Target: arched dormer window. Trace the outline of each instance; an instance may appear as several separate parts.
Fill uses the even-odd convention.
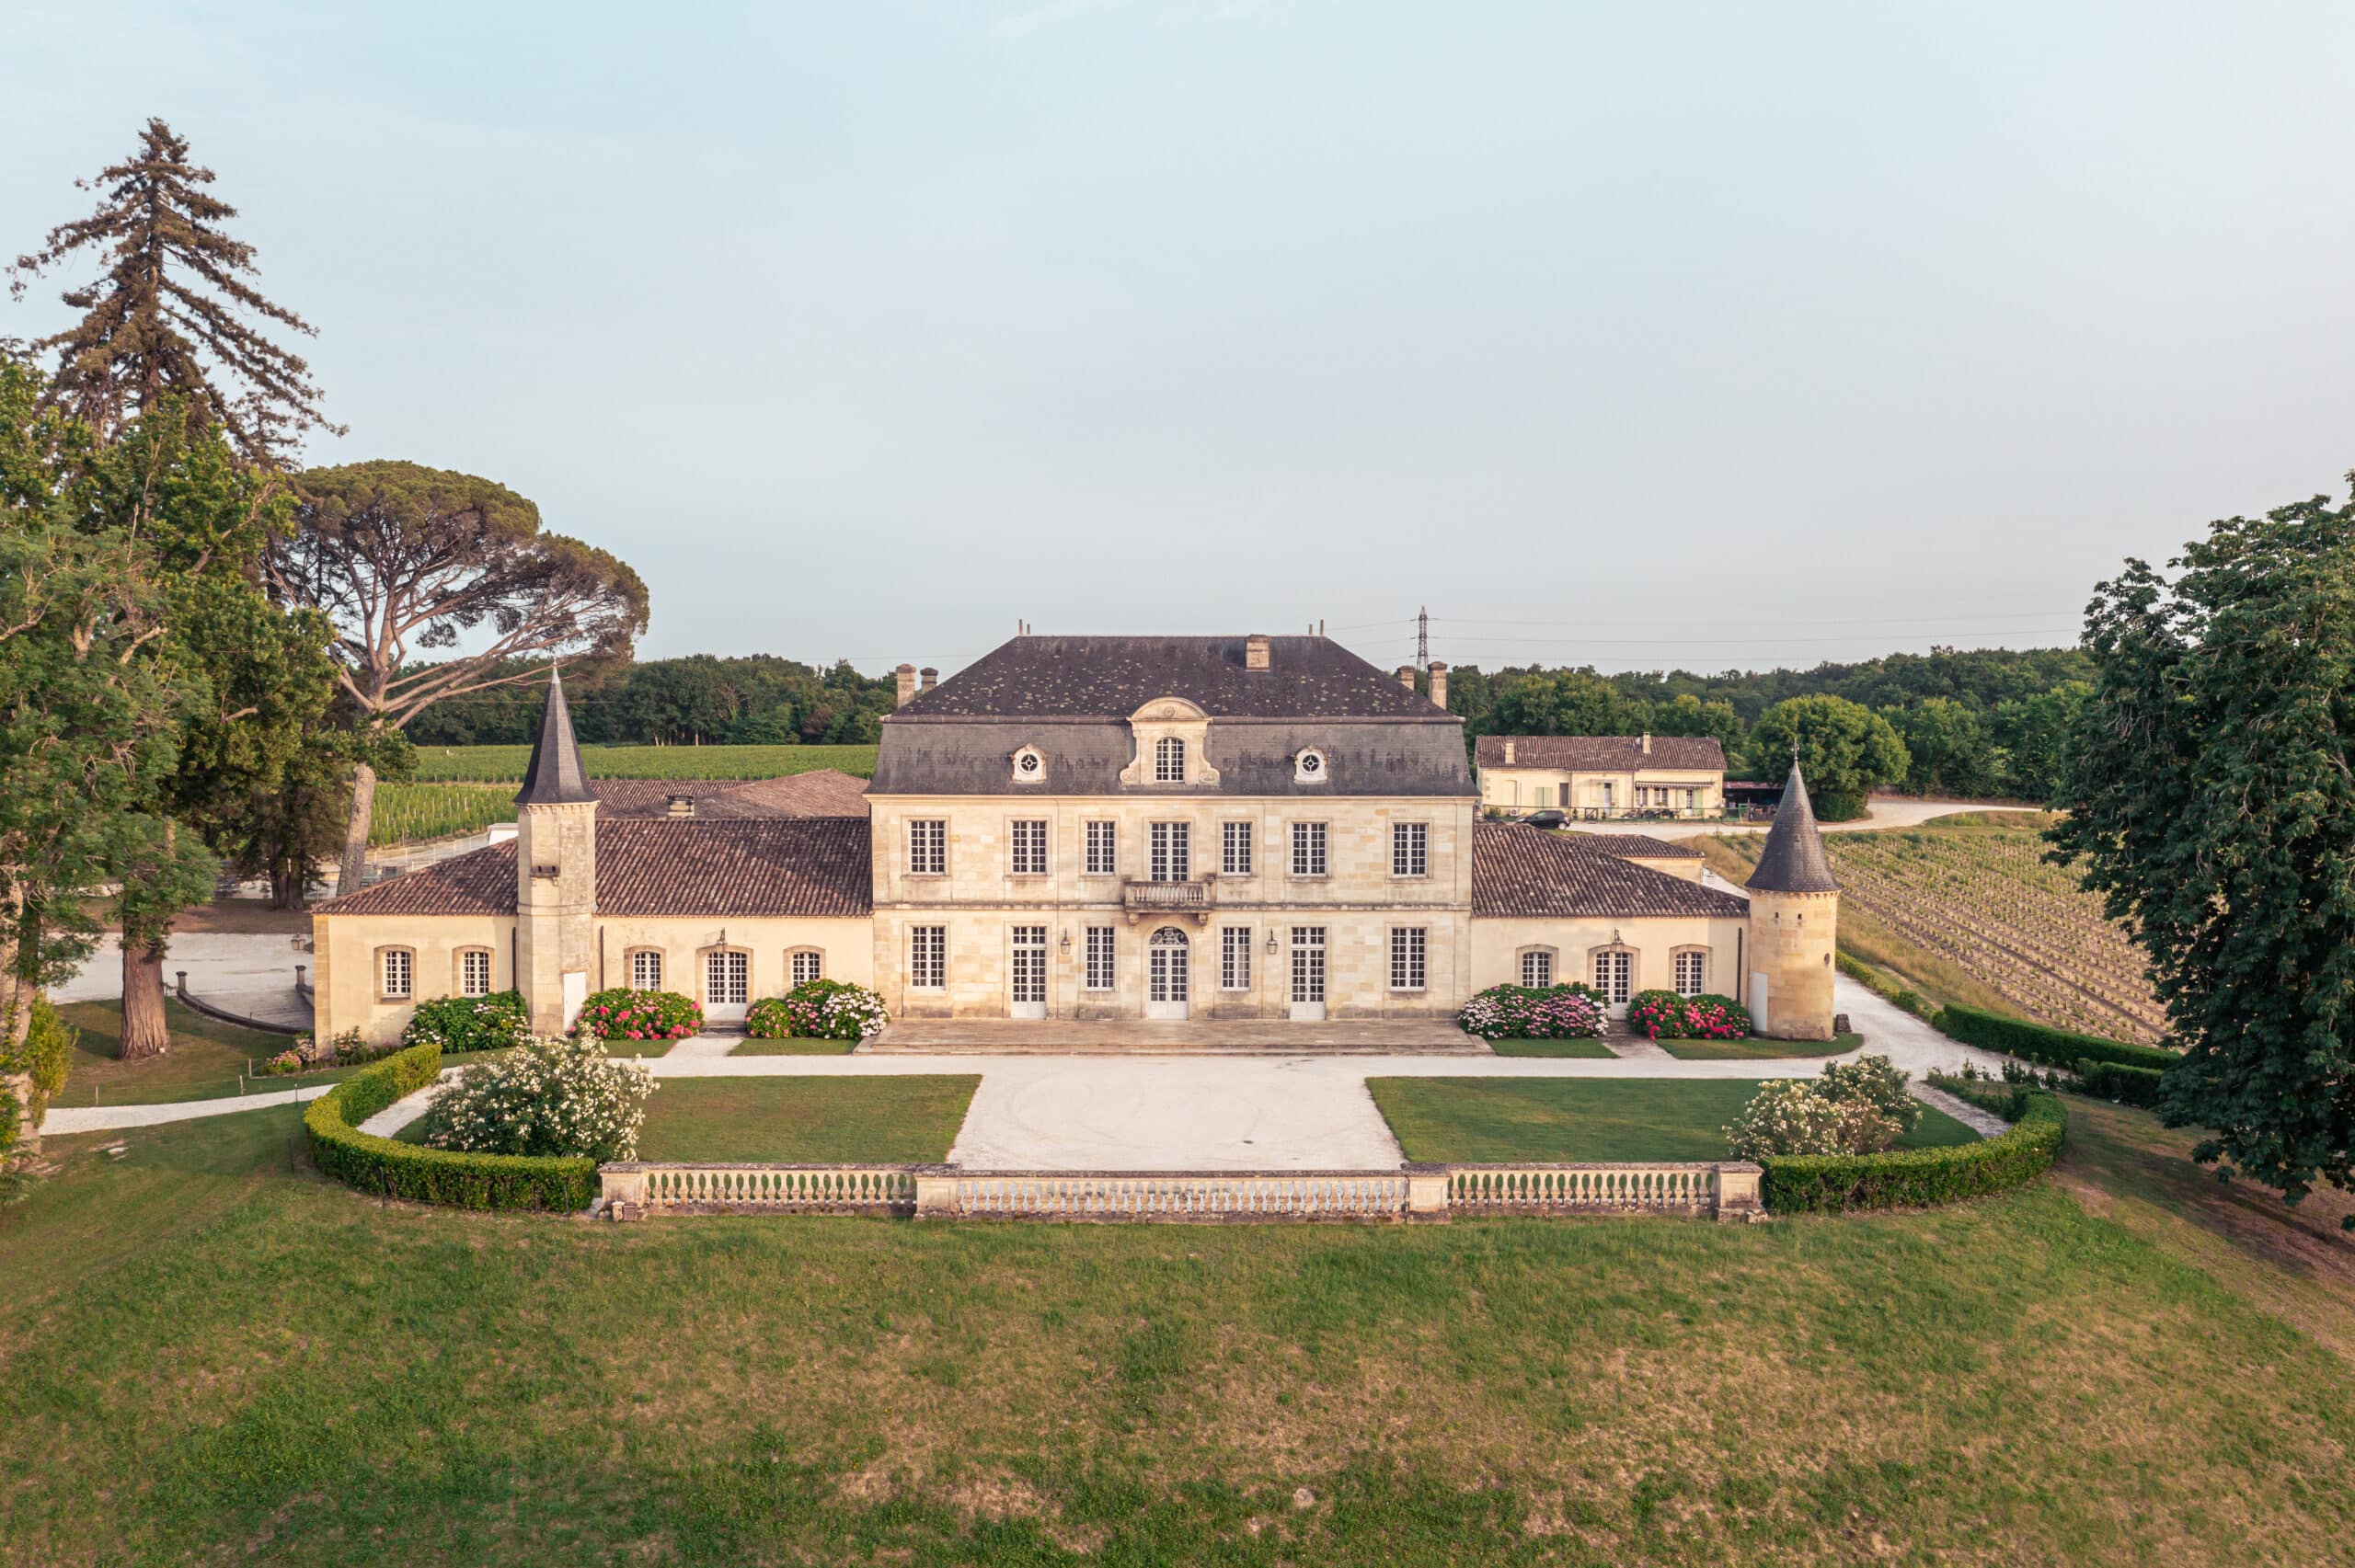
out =
[[[1160,784],[1184,784],[1187,780],[1186,759],[1186,742],[1181,737],[1163,737],[1155,743],[1155,782]]]

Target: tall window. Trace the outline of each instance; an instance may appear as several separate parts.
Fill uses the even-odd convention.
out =
[[[1222,825],[1222,876],[1246,876],[1253,875],[1253,824],[1248,821],[1227,821]]]
[[[1109,820],[1089,820],[1085,825],[1085,873],[1093,876],[1116,876],[1118,869],[1118,828],[1116,822]]]
[[[1427,988],[1427,928],[1393,928],[1390,933],[1390,989],[1394,990],[1420,990]]]
[[[1116,928],[1109,926],[1093,926],[1086,928],[1085,972],[1084,988],[1092,991],[1109,991],[1116,986],[1115,954]]]
[[[1549,988],[1553,983],[1553,953],[1544,950],[1533,950],[1522,953],[1521,967],[1522,976],[1521,982],[1523,987],[1534,989]]]
[[[1694,950],[1677,953],[1674,956],[1674,975],[1675,988],[1679,993],[1687,996],[1699,995],[1706,990],[1706,952]]]
[[[788,955],[788,971],[791,984],[797,986],[823,978],[823,960],[821,951],[814,949],[799,949]]]
[[[1047,823],[1043,820],[1016,820],[1010,823],[1010,874],[1017,876],[1042,876],[1048,872],[1047,849]]]
[[[909,981],[911,989],[922,990],[941,990],[946,989],[946,927],[937,925],[911,927]]]
[[[1163,784],[1182,784],[1186,782],[1186,742],[1179,737],[1165,737],[1155,743],[1155,781]]]
[[[632,954],[630,959],[631,984],[634,989],[649,990],[661,990],[663,983],[663,955],[659,950],[638,949]]]
[[[717,950],[706,955],[706,1006],[741,1006],[749,1000],[749,954],[732,950]]]
[[[488,996],[490,989],[491,953],[483,949],[469,949],[459,954],[459,993],[462,997],[476,998]]]
[[[1228,926],[1222,930],[1221,966],[1221,988],[1229,990],[1246,990],[1251,984],[1252,931],[1248,927]]]
[[[946,823],[944,819],[913,819],[909,822],[909,874],[913,875],[946,875]]]
[[[1593,956],[1593,983],[1610,1004],[1616,1005],[1627,1002],[1631,994],[1632,954],[1624,949],[1606,949],[1596,952]]]
[[[1614,784],[1609,781],[1602,783],[1602,805],[1607,810],[1614,806]]]
[[[413,974],[413,956],[408,949],[391,948],[383,951],[381,956],[381,995],[389,999],[407,999],[412,994]]]
[[[1297,822],[1292,825],[1291,874],[1295,876],[1321,876],[1327,874],[1327,824],[1321,822]]]
[[[1178,882],[1190,880],[1190,824],[1184,822],[1156,822],[1149,825],[1150,856],[1150,880],[1156,882]]]
[[[1429,824],[1420,822],[1393,823],[1393,876],[1399,877],[1421,877],[1428,875]]]

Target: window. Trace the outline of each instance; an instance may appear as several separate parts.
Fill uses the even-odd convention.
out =
[[[823,978],[823,965],[822,951],[815,949],[798,949],[788,954],[788,972],[790,984],[797,986]]]
[[[1602,785],[1602,804],[1606,810],[1612,808],[1614,805],[1614,784],[1606,780]]]
[[[749,955],[740,950],[721,950],[710,951],[706,956],[705,1006],[736,1007],[745,1005],[749,999]]]
[[[1547,785],[1533,785],[1532,799],[1534,807],[1540,810],[1551,808],[1553,805],[1553,786]]]
[[[1696,788],[1690,788],[1685,791],[1685,809],[1689,812],[1697,812],[1700,808],[1700,790]]]
[[[1550,950],[1534,949],[1523,952],[1521,961],[1521,983],[1524,988],[1542,989],[1553,986],[1554,955]]]
[[[1423,990],[1427,982],[1427,928],[1393,928],[1390,933],[1390,990],[1396,991]]]
[[[1623,948],[1598,950],[1593,956],[1593,984],[1610,1005],[1627,1003],[1631,991],[1633,954]]]
[[[1222,876],[1246,876],[1253,875],[1253,823],[1246,821],[1229,821],[1222,824]]]
[[[1010,874],[1016,876],[1042,876],[1047,874],[1047,823],[1043,820],[1016,820],[1010,823]]]
[[[1706,989],[1706,956],[1704,950],[1686,950],[1674,954],[1674,981],[1676,990],[1681,995],[1693,996],[1702,994]]]
[[[946,928],[942,926],[918,926],[911,928],[909,983],[912,990],[938,991],[946,989]]]
[[[1040,925],[1017,925],[1012,929],[1010,986],[1010,1001],[1018,1004],[1043,1004],[1047,998],[1046,979],[1047,952],[1046,927]]]
[[[1092,991],[1109,991],[1116,986],[1116,928],[1109,926],[1092,926],[1086,929],[1085,967],[1084,988]]]
[[[1327,875],[1327,824],[1321,822],[1297,822],[1292,826],[1291,874],[1294,876],[1322,876]]]
[[[1326,999],[1326,927],[1296,927],[1292,929],[1292,1001],[1296,1003],[1323,1003]]]
[[[1186,742],[1179,737],[1165,737],[1155,743],[1155,782],[1164,784],[1182,784],[1186,782]]]
[[[1026,747],[1015,754],[1014,772],[1016,782],[1021,784],[1036,783],[1044,776],[1044,758],[1037,750]]]
[[[1428,853],[1429,824],[1419,822],[1393,823],[1393,861],[1392,875],[1396,877],[1421,877],[1428,875]]]
[[[946,875],[946,823],[944,819],[914,819],[910,822],[909,856],[908,871],[911,875],[925,876]]]
[[[491,968],[491,955],[488,949],[463,949],[458,955],[458,993],[461,997],[477,998],[488,996],[490,992]]]
[[[659,949],[637,949],[629,956],[630,983],[635,990],[654,990],[662,989],[664,977],[663,955]]]
[[[1150,880],[1156,882],[1183,882],[1190,879],[1190,824],[1184,822],[1156,822],[1150,824]]]
[[[1112,876],[1118,873],[1118,824],[1109,820],[1090,820],[1085,824],[1085,872],[1092,876]]]
[[[1296,754],[1296,781],[1314,784],[1324,783],[1328,776],[1326,761],[1322,752],[1309,748]]]
[[[1228,926],[1222,929],[1221,989],[1228,990],[1246,990],[1251,984],[1252,931],[1248,927]]]
[[[411,996],[413,981],[413,953],[407,948],[386,948],[380,951],[380,996],[388,1000],[407,1000]]]

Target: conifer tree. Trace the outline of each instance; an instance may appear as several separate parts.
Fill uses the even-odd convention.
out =
[[[41,249],[20,258],[11,271],[11,292],[21,296],[28,280],[87,251],[99,258],[103,270],[95,281],[65,290],[62,298],[82,316],[67,329],[29,345],[35,352],[58,356],[47,395],[86,423],[102,444],[168,394],[184,396],[193,416],[224,426],[247,459],[280,466],[306,429],[343,433],[319,412],[321,396],[304,361],[265,335],[268,322],[308,337],[316,331],[294,313],[269,300],[247,280],[258,275],[252,246],[231,236],[223,226],[237,211],[207,191],[214,172],[189,161],[189,143],[160,119],[149,120],[133,155],[77,186],[101,194],[96,212],[51,230]]]

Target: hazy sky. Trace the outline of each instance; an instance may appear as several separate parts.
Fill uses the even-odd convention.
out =
[[[2353,6],[2316,5],[1376,5],[1366,0],[840,5],[182,4],[14,0],[1,27],[19,66],[0,103],[0,247],[13,255],[87,203],[71,183],[129,150],[149,113],[188,134],[260,251],[263,288],[320,328],[308,351],[349,437],[314,443],[315,463],[394,456],[492,475],[538,501],[549,526],[615,550],[651,585],[650,654],[754,652],[956,668],[1029,620],[1040,631],[1299,631],[1315,618],[1380,664],[1410,656],[1413,612],[1429,603],[1435,658],[1635,668],[1800,664],[1906,647],[2066,643],[2091,585],[2131,553],[2166,556],[2207,520],[2336,488],[2355,457]],[[0,312],[0,336],[50,329],[60,310],[52,282]]]

